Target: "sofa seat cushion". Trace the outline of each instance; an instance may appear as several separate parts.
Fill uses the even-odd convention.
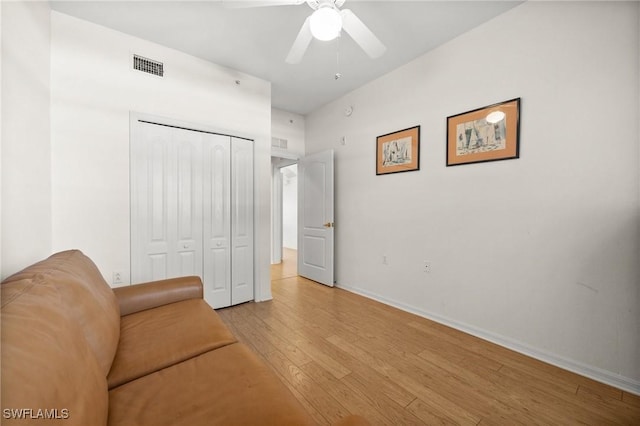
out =
[[[233,343],[237,341],[221,320],[215,311],[202,299],[190,299],[127,315],[121,318],[120,340],[112,366],[107,378],[110,389],[159,370],[194,357],[211,350]]]
[[[138,425],[171,426],[176,425],[310,425],[314,423],[297,400],[271,370],[241,343],[234,343],[128,383],[110,391],[109,412],[109,426]]]

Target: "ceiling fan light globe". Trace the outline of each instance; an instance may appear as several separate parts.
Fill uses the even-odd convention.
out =
[[[342,18],[339,12],[333,8],[329,7],[321,7],[312,14],[310,18],[310,29],[312,34],[317,40],[328,41],[335,39],[339,35],[342,28]]]

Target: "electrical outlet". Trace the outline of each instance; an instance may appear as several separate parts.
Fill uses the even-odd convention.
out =
[[[426,273],[431,273],[432,267],[430,262],[425,260],[423,262],[424,269],[422,270]]]
[[[115,284],[123,284],[124,282],[124,273],[121,271],[115,271],[113,272],[112,283]]]
[[[382,258],[382,264],[387,265],[388,265],[388,260],[386,255],[383,255]]]

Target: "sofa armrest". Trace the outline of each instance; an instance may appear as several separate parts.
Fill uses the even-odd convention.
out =
[[[127,315],[137,312],[185,300],[192,299],[203,298],[203,286],[200,277],[196,276],[189,276],[155,281],[128,286],[115,288],[113,290],[119,304],[121,317]]]

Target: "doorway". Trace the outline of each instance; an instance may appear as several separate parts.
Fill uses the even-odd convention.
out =
[[[334,150],[327,150],[294,160],[272,157],[272,264],[280,264],[283,260],[284,243],[283,196],[286,173],[290,184],[294,173],[291,168],[283,173],[284,168],[293,164],[298,165],[295,174],[297,184],[296,188],[290,187],[288,191],[297,192],[296,202],[291,204],[297,207],[294,214],[297,218],[297,233],[295,240],[297,255],[297,274],[322,284],[333,287],[334,282]]]
[[[273,192],[272,207],[272,279],[280,279],[297,275],[298,223],[298,182],[297,159],[277,157],[272,157],[273,174],[272,185]]]

